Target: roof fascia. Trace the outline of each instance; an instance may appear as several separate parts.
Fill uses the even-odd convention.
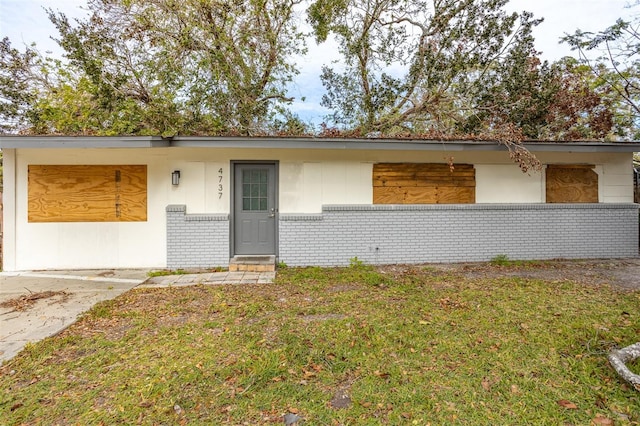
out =
[[[507,147],[496,141],[446,141],[391,139],[354,139],[332,138],[292,138],[258,137],[253,138],[241,137],[174,137],[171,142],[171,146],[178,147],[243,148],[257,149],[261,148],[276,149],[308,149],[331,150],[367,150],[430,151],[439,150],[456,151],[506,151]],[[588,153],[609,152],[640,152],[640,142],[535,142],[529,141],[522,144],[532,152],[584,152]]]
[[[465,151],[506,151],[507,147],[496,141],[446,141],[407,139],[377,139],[290,137],[186,137],[163,138],[159,136],[126,136],[122,137],[106,136],[28,136],[6,135],[0,137],[0,148],[78,148],[82,149],[99,148],[155,148],[178,147],[260,149],[292,149],[394,151],[428,151],[445,150],[450,152]],[[539,142],[527,141],[522,144],[531,152],[579,152],[583,153],[618,152],[640,152],[640,142]]]
[[[9,136],[0,136],[0,148],[13,148],[17,149],[30,148],[52,148],[56,149],[67,148],[78,148],[82,149],[95,148],[145,148],[170,147],[170,140],[157,136],[125,136],[121,137],[101,136],[20,136],[7,135]]]

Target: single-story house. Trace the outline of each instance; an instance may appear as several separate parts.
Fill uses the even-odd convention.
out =
[[[288,265],[346,265],[355,257],[369,264],[482,261],[504,254],[511,259],[589,258],[638,257],[640,205],[633,203],[632,153],[640,150],[640,143],[554,142],[530,142],[523,144],[544,164],[541,172],[522,173],[503,145],[488,141],[458,141],[257,137],[116,137],[0,136],[0,145],[4,158],[4,270],[9,271],[75,268],[188,268],[227,267],[236,256],[272,256]]]

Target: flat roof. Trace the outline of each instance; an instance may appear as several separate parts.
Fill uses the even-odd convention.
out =
[[[496,141],[458,140],[393,139],[379,138],[331,138],[309,137],[208,137],[204,136],[163,138],[158,136],[28,136],[6,135],[0,137],[0,148],[30,149],[39,148],[74,148],[78,149],[119,148],[160,148],[183,147],[255,149],[261,148],[278,149],[358,150],[389,150],[424,151],[441,150],[444,146],[449,151],[503,151],[507,149],[504,145]],[[532,152],[640,152],[640,142],[613,142],[579,141],[564,142],[550,141],[524,141],[523,145]]]
[[[158,136],[30,136],[8,135],[0,135],[0,149],[5,148],[84,148],[144,148],[165,147],[169,147],[169,140]]]

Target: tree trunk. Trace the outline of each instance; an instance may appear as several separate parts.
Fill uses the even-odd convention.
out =
[[[640,358],[640,342],[639,342],[619,350],[615,350],[610,353],[608,357],[610,363],[616,371],[622,378],[633,386],[636,390],[640,391],[640,375],[633,373],[626,365],[626,363],[634,360]]]

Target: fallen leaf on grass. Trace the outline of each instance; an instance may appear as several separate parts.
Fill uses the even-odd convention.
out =
[[[489,381],[485,378],[486,379],[483,379],[481,383],[482,387],[485,391],[490,391],[491,385]]]
[[[377,371],[374,371],[374,375],[383,379],[386,379],[390,377],[390,374],[385,372],[380,372],[379,370],[375,370]]]
[[[565,399],[562,399],[557,401],[558,405],[562,406],[563,408],[570,409],[576,409],[578,408],[576,404],[572,403],[572,402]]]
[[[613,420],[609,418],[603,416],[599,414],[597,414],[595,418],[592,421],[593,424],[596,425],[610,426],[614,424]]]

